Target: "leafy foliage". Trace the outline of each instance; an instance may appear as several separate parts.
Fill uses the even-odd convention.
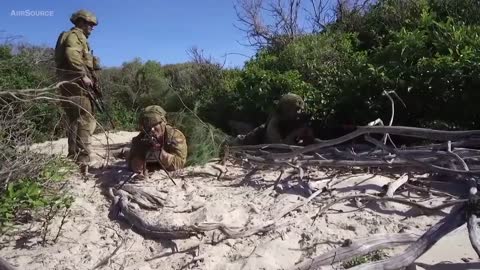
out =
[[[73,201],[73,197],[61,192],[60,188],[63,181],[70,175],[73,170],[73,165],[68,161],[60,159],[54,159],[47,163],[41,172],[35,177],[24,178],[9,183],[5,191],[0,196],[0,232],[7,230],[12,227],[14,223],[22,221],[28,221],[28,217],[32,216],[35,211],[48,207],[55,207],[56,211],[70,208]]]

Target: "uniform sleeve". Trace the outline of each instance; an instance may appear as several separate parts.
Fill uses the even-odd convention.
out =
[[[187,156],[187,152],[188,150],[185,136],[179,131],[175,131],[172,140],[173,144],[169,147],[169,151],[163,150],[161,152],[159,159],[165,169],[169,171],[173,171],[178,170],[184,167],[186,162]]]
[[[132,139],[130,152],[129,153],[127,159],[127,163],[130,170],[136,173],[138,173],[142,174],[145,168],[145,164],[147,151],[141,142],[141,134]]]
[[[231,146],[250,145],[257,145],[263,143],[265,136],[266,129],[265,124],[262,124],[251,131],[244,135],[239,135],[234,139],[228,142],[227,144]]]
[[[78,72],[79,76],[87,74],[86,66],[84,62],[83,56],[84,50],[86,45],[85,44],[86,40],[80,40],[76,34],[72,33],[68,35],[65,41],[65,57],[69,66],[69,70]]]
[[[266,128],[265,143],[274,144],[280,143],[284,143],[278,125],[279,127],[279,121],[277,117],[273,116],[267,124]]]

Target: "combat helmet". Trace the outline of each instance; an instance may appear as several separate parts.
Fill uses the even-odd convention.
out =
[[[139,127],[142,129],[148,130],[155,126],[156,125],[162,122],[166,123],[166,112],[161,106],[155,105],[150,105],[152,106],[148,106],[140,113],[139,122]]]
[[[303,110],[304,108],[304,100],[298,95],[291,93],[289,93],[284,95],[279,99],[278,106],[281,111],[290,110]]]
[[[79,19],[83,19],[87,22],[91,23],[95,25],[98,25],[98,21],[96,16],[91,12],[87,10],[82,9],[77,11],[71,15],[70,20],[73,24],[76,24],[76,21]]]

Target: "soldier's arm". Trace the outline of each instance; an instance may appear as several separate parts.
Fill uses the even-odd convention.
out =
[[[280,131],[278,127],[279,122],[277,118],[278,117],[273,116],[267,124],[266,127],[265,143],[273,144],[277,144],[284,143],[284,141],[282,138]]]
[[[131,144],[131,148],[128,155],[127,160],[128,168],[132,171],[136,173],[143,174],[144,170],[145,170],[146,154],[148,150],[144,145],[141,140],[142,136],[140,133],[139,135],[133,138]]]
[[[163,149],[162,150],[159,157],[159,160],[164,168],[169,171],[173,171],[178,170],[184,167],[186,162],[187,154],[188,149],[185,136],[180,132],[176,131],[173,138],[174,142],[175,142],[170,151],[168,152]]]
[[[79,76],[83,76],[87,75],[87,67],[84,61],[83,57],[84,43],[87,40],[80,40],[76,34],[72,33],[68,35],[65,41],[65,55],[67,62],[69,65],[69,69],[76,72]]]
[[[315,138],[313,130],[310,127],[306,126],[295,129],[288,134],[284,141],[285,144],[296,145],[294,144],[301,145],[307,145],[315,142]]]

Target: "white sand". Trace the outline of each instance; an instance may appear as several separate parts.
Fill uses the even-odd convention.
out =
[[[94,163],[96,177],[85,182],[76,174],[69,180],[67,189],[76,198],[71,212],[67,218],[57,242],[52,242],[57,233],[61,218],[57,217],[51,225],[46,246],[40,244],[41,236],[34,233],[39,231],[41,223],[21,226],[17,232],[0,237],[1,256],[20,269],[93,269],[103,259],[108,256],[121,244],[119,250],[101,269],[273,269],[287,269],[303,259],[318,255],[337,246],[343,241],[380,233],[395,233],[402,231],[421,234],[442,217],[438,216],[415,216],[416,210],[395,203],[392,210],[371,202],[361,209],[351,202],[339,203],[312,224],[312,218],[317,213],[319,205],[314,202],[302,207],[281,219],[276,229],[263,235],[256,235],[241,239],[230,239],[212,245],[211,240],[219,238],[220,232],[208,233],[201,239],[194,237],[184,240],[174,240],[180,251],[203,242],[195,252],[196,257],[188,253],[179,253],[149,261],[147,259],[171,250],[172,242],[146,239],[132,230],[127,224],[121,221],[113,221],[108,218],[109,199],[101,193],[100,183],[109,178],[127,177],[128,173],[122,160],[111,160],[115,165],[114,169],[100,169],[105,162],[105,136],[96,135]],[[279,171],[261,171],[254,175],[248,185],[234,186],[242,181],[249,170],[229,164],[227,175],[236,180],[217,180],[215,176],[202,175],[175,177],[178,186],[174,186],[162,172],[155,172],[148,183],[149,188],[163,193],[171,207],[157,211],[140,210],[151,220],[178,224],[196,222],[222,222],[230,226],[249,227],[269,221],[282,209],[304,198],[294,194],[279,194],[270,187],[261,187],[266,184],[272,184],[279,175]],[[480,269],[480,265],[470,244],[465,228],[461,228],[443,239],[419,259],[417,269]],[[367,174],[346,174],[337,176],[332,186],[336,196],[364,193],[376,193],[393,179]],[[34,149],[45,153],[66,154],[66,138],[57,141],[35,145]],[[313,186],[321,188],[335,177],[320,171],[308,173]],[[127,144],[136,133],[118,132],[110,135],[110,144]],[[176,211],[201,206],[205,206],[192,213],[172,213]],[[442,198],[432,198],[432,206],[440,203]],[[201,168],[189,168],[183,172],[197,170]],[[461,259],[469,259],[470,263],[464,263]],[[329,198],[326,194],[318,198]],[[414,193],[410,196],[421,198]],[[387,251],[391,256],[394,251]]]

